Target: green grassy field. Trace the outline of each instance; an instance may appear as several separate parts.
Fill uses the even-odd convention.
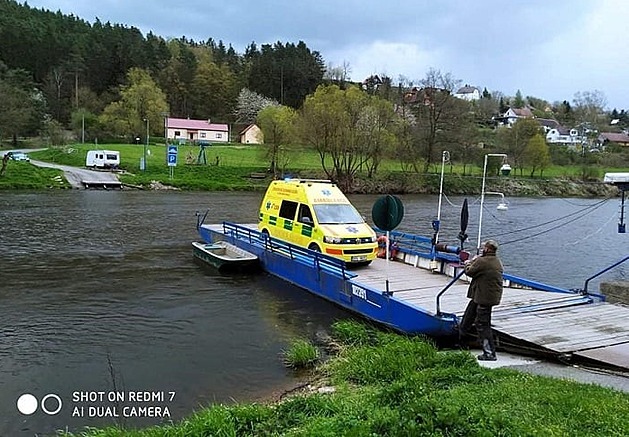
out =
[[[179,146],[178,163],[174,170],[174,178],[170,179],[170,171],[166,159],[166,147],[162,144],[150,144],[147,149],[147,165],[144,171],[140,170],[140,163],[145,151],[145,145],[102,144],[97,149],[120,151],[122,168],[125,172],[120,175],[120,180],[127,184],[146,187],[153,181],[187,190],[264,190],[272,176],[268,171],[270,158],[266,157],[267,146],[233,144],[209,146],[205,150],[205,163],[199,163],[199,147],[185,145]],[[382,193],[387,192],[417,192],[434,193],[439,191],[440,164],[431,166],[427,175],[402,171],[400,163],[394,160],[383,160],[377,175],[370,179],[366,174],[359,172],[356,192]],[[321,167],[319,155],[314,150],[305,150],[294,147],[286,150],[278,161],[280,174],[312,178],[327,178]],[[50,170],[44,169],[17,167],[17,162],[11,161],[6,173],[0,180],[0,189],[41,189],[68,185],[50,183]],[[589,180],[600,181],[605,172],[621,172],[629,169],[574,166],[552,166],[544,172],[544,178],[536,177],[531,179],[526,169],[520,174],[519,170],[512,173],[510,179],[519,179],[543,184],[546,179],[565,179],[582,180],[585,171]],[[473,194],[479,191],[479,179],[482,175],[482,168],[468,165],[465,173],[467,177],[463,177],[463,167],[459,165],[446,165],[444,187],[448,193]],[[96,149],[95,145],[78,144],[29,153],[33,159],[71,166],[84,167],[87,151]],[[533,193],[539,190],[523,191]],[[62,174],[56,171],[54,175]]]

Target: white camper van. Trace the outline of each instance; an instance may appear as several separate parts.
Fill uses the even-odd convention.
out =
[[[99,168],[118,168],[120,164],[120,151],[96,150],[91,150],[87,152],[86,163],[86,167]]]

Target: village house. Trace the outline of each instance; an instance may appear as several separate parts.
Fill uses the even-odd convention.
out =
[[[576,145],[581,144],[582,138],[579,134],[577,129],[568,129],[564,127],[558,125],[558,126],[549,130],[546,134],[546,141],[550,144],[557,144],[566,145],[572,147],[576,147]]]
[[[600,134],[597,139],[599,144],[603,146],[609,143],[615,143],[625,147],[629,146],[629,136],[625,133],[617,133],[605,132]]]
[[[512,126],[518,119],[527,118],[535,118],[530,108],[525,107],[523,108],[510,108],[505,112],[501,118],[504,124],[508,126]]]
[[[255,124],[250,124],[242,130],[239,134],[240,143],[249,144],[263,144],[263,134],[260,128]]]
[[[199,120],[176,118],[167,118],[166,122],[167,138],[170,140],[190,142],[203,142],[212,143],[223,142],[225,143],[229,141],[229,126],[226,124],[221,124],[211,123],[210,120]]]
[[[481,91],[476,87],[466,85],[460,88],[457,92],[452,95],[455,97],[468,101],[473,101],[481,99]]]

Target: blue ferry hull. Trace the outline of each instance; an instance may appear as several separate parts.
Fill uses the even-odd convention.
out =
[[[199,226],[198,230],[202,239],[209,243],[219,240],[224,240],[258,256],[262,268],[269,273],[364,317],[398,331],[409,334],[423,334],[431,336],[451,336],[457,332],[457,320],[454,314],[434,315],[423,309],[400,300],[382,290],[361,284],[355,280],[356,274],[346,269],[343,263],[334,258],[267,237],[256,230],[230,223],[224,223],[221,230],[204,225]]]

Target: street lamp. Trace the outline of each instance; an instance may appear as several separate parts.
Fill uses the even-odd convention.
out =
[[[478,230],[477,253],[478,254],[480,253],[482,221],[485,190],[486,173],[488,157],[502,157],[503,159],[508,156],[505,154],[486,154],[484,160],[483,173],[481,195],[480,206],[480,210]]]
[[[147,150],[149,142],[149,120],[150,119],[147,118],[143,119],[146,123],[146,141],[144,147],[143,153],[143,157],[144,171],[146,171],[147,165]]]

